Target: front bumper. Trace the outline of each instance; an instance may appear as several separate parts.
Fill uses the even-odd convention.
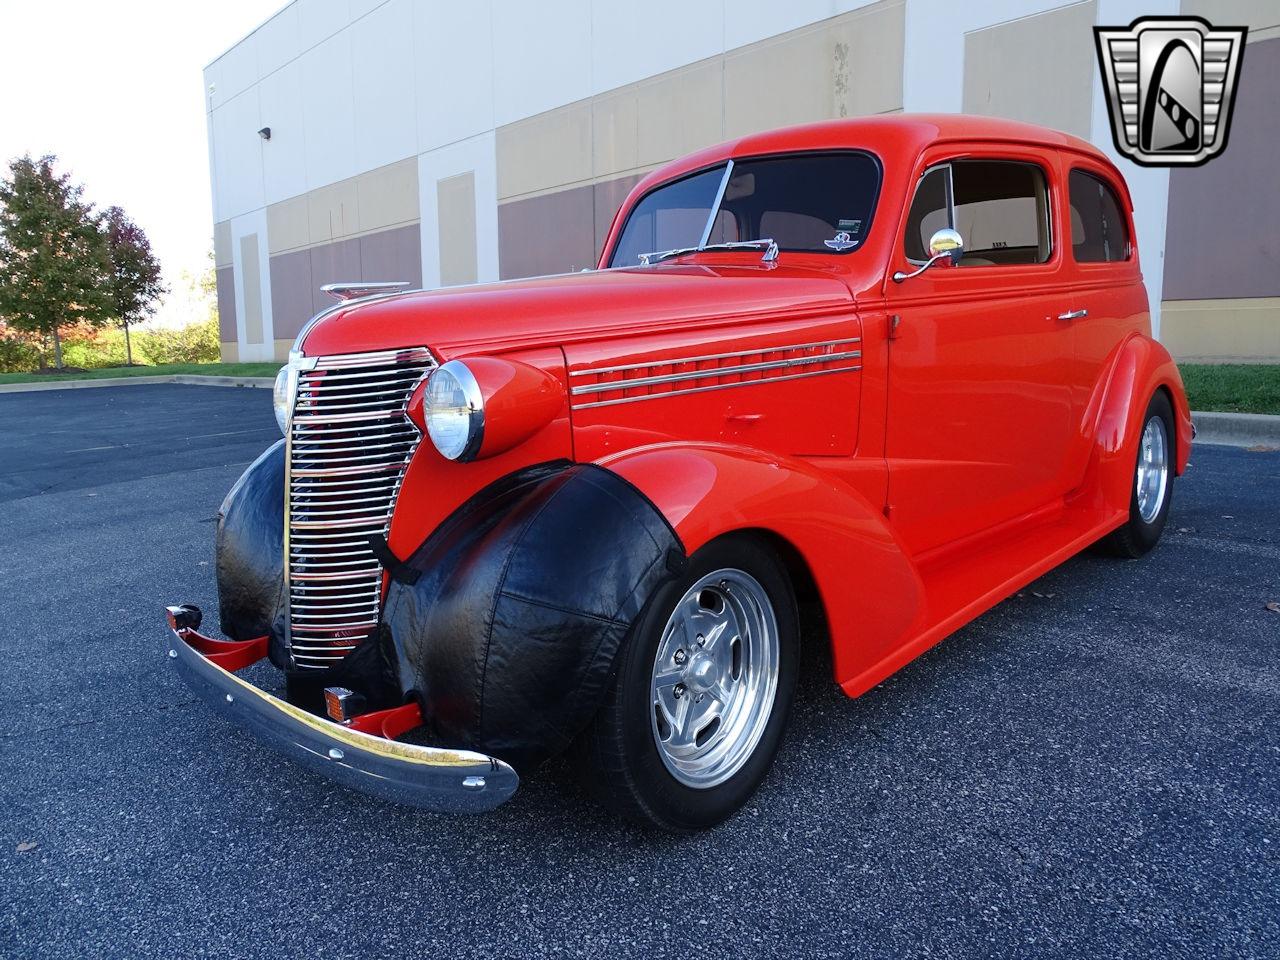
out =
[[[203,700],[220,713],[242,725],[269,747],[348,787],[386,799],[437,812],[470,813],[489,811],[511,798],[519,784],[517,773],[507,763],[478,753],[409,744],[363,732],[317,716],[253,686],[231,671],[260,660],[266,650],[265,640],[241,642],[221,641],[198,634],[194,628],[174,624],[171,612],[171,627],[174,639],[168,654],[182,677]]]

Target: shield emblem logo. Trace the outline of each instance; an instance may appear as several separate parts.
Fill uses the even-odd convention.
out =
[[[1143,17],[1132,22],[1128,28],[1094,27],[1094,33],[1116,148],[1135,162],[1148,166],[1194,166],[1204,163],[1225,149],[1247,27],[1214,27],[1198,17]]]

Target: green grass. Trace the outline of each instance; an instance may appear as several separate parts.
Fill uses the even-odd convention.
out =
[[[1280,415],[1280,364],[1179,364],[1192,410],[1212,412],[1238,412]]]
[[[98,368],[76,373],[58,374],[8,373],[0,374],[0,384],[38,382],[184,374],[189,375],[258,377],[274,377],[281,365],[277,363],[210,363],[206,364],[172,364],[149,366]]]

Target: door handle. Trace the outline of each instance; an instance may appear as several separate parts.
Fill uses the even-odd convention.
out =
[[[1088,309],[1080,309],[1065,312],[1058,315],[1058,320],[1069,321],[1084,318],[1088,316]]]

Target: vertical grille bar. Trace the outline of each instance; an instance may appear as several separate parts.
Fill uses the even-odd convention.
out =
[[[285,545],[289,643],[295,665],[300,668],[322,668],[336,663],[364,639],[378,622],[383,569],[368,546],[369,535],[386,535],[404,471],[422,437],[404,412],[414,387],[437,365],[429,351],[424,347],[391,351],[318,357],[314,369],[300,371],[293,415],[289,423]]]

